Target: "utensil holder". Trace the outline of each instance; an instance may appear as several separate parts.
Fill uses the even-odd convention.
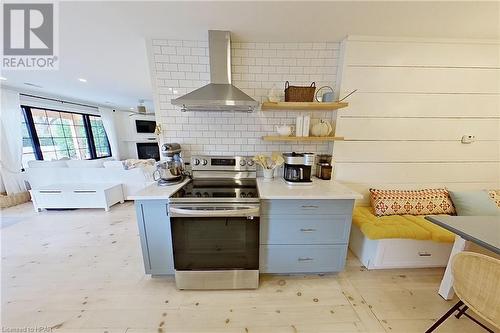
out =
[[[274,169],[268,169],[264,168],[263,171],[264,179],[268,179],[269,180],[274,178]]]

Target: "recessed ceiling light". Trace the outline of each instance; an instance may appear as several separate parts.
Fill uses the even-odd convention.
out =
[[[131,107],[130,110],[135,110],[135,108]]]
[[[77,79],[81,82],[82,82],[86,83],[87,81],[87,80],[83,78],[82,78]]]
[[[0,80],[4,81],[8,79],[4,77],[0,77]]]

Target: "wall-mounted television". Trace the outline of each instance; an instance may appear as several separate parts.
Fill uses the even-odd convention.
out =
[[[156,123],[155,121],[143,120],[135,120],[136,128],[136,132],[139,133],[155,133]]]

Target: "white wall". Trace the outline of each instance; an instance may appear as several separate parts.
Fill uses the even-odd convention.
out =
[[[499,43],[488,41],[449,41],[415,40],[388,38],[350,37],[342,42],[343,62],[341,68],[340,95],[355,89],[359,91],[349,99],[350,107],[338,115],[336,134],[347,139],[343,142],[336,142],[334,146],[334,157],[337,162],[334,177],[366,195],[369,188],[413,188],[445,186],[451,189],[479,189],[500,187],[500,70]],[[469,144],[461,144],[461,136],[476,135],[476,142]]]
[[[235,154],[252,155],[263,152],[282,151],[298,151],[331,152],[332,146],[327,143],[314,144],[265,142],[260,137],[275,133],[274,126],[278,124],[294,124],[297,112],[263,112],[259,111],[252,113],[214,112],[191,112],[181,113],[179,108],[171,105],[170,100],[209,83],[208,46],[207,41],[185,41],[156,39],[150,42],[149,51],[153,81],[156,117],[163,129],[162,142],[177,142],[182,145],[184,157],[188,157],[192,154],[213,154],[228,155]],[[323,85],[335,86],[339,44],[327,42],[317,43],[249,43],[232,43],[232,70],[233,84],[258,101],[265,101],[269,90],[274,84],[279,90],[283,90],[284,83],[287,79],[294,85],[307,85],[315,81],[318,88]],[[334,119],[335,114],[331,112],[317,112],[311,116],[315,119]]]

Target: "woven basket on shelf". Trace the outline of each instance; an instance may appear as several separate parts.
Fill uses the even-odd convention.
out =
[[[288,81],[286,81],[285,86],[285,102],[313,102],[314,100],[315,91],[316,87],[315,86],[315,82],[312,82],[310,86],[290,86]]]

